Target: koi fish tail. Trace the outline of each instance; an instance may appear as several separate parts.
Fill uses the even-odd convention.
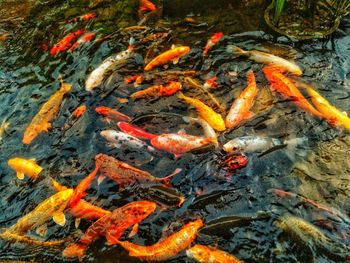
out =
[[[136,41],[132,36],[129,40],[128,50],[133,50],[134,49],[136,44]]]
[[[69,92],[72,88],[72,85],[69,84],[64,82],[64,81],[61,75],[60,74],[58,78],[60,82],[60,91],[64,93],[65,93]]]
[[[284,144],[287,145],[287,154],[290,159],[295,159],[295,155],[304,156],[306,155],[306,153],[305,149],[308,144],[308,138],[306,137],[300,137],[302,138],[297,138],[289,139],[284,141]],[[296,150],[299,149],[299,151]]]
[[[98,171],[99,167],[96,163],[96,166],[93,172],[91,172],[88,176],[84,178],[74,190],[74,192],[70,202],[70,207],[74,207],[86,194],[86,189],[90,187],[92,181],[95,177]]]
[[[67,258],[77,258],[75,257],[81,258],[83,257],[87,248],[85,245],[81,244],[79,244],[73,243],[68,246],[63,250],[62,255]]]
[[[245,51],[242,49],[234,45],[228,45],[226,49],[226,50],[228,53],[232,53],[238,56],[244,55],[248,53],[249,52]]]
[[[183,170],[180,168],[176,168],[171,174],[165,177],[161,178],[156,178],[156,181],[160,181],[164,186],[168,187],[172,187],[171,183],[170,185],[170,180],[175,176],[181,172]]]

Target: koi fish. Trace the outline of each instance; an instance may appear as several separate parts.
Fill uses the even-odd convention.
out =
[[[348,131],[350,131],[350,119],[347,115],[346,113],[345,113],[333,106],[323,97],[320,94],[310,87],[306,85],[305,87],[307,91],[311,98],[311,100],[313,104],[319,112],[323,115],[324,119],[333,126],[340,126],[344,128]]]
[[[132,120],[130,117],[115,110],[105,106],[101,106],[99,107],[98,107],[94,110],[99,114],[100,114],[105,117],[108,122],[113,121],[115,122],[120,121],[130,122]]]
[[[89,42],[95,37],[96,33],[87,33],[82,36],[70,47],[69,52],[73,52],[78,46],[87,42]]]
[[[4,120],[3,121],[1,124],[0,129],[0,141],[3,139],[4,135],[6,132],[6,131],[9,127],[9,125],[10,123]]]
[[[149,133],[144,130],[129,123],[125,122],[118,122],[117,125],[122,131],[128,134],[136,137],[141,139],[150,140],[156,137],[157,137],[157,135]]]
[[[170,83],[164,86],[163,85],[155,86],[150,87],[144,90],[139,91],[132,94],[131,93],[131,98],[135,100],[137,99],[144,98],[150,96],[157,96],[159,97],[170,96],[174,94],[181,89],[182,86],[180,82],[171,81]]]
[[[196,244],[196,245],[186,250],[186,255],[190,258],[192,258],[201,263],[209,263],[207,262],[214,263],[239,263],[243,261],[241,261],[232,255],[224,251],[214,248],[206,246]]]
[[[225,124],[220,114],[217,113],[211,108],[204,103],[197,99],[192,98],[188,97],[181,93],[180,92],[179,97],[180,98],[184,100],[184,101],[194,107],[201,118],[208,122],[208,124],[216,130],[219,131],[224,131],[225,129]]]
[[[120,188],[122,188],[126,185],[133,184],[137,182],[152,182],[156,183],[159,182],[168,187],[171,187],[169,180],[176,175],[181,172],[181,169],[177,169],[171,174],[167,176],[162,178],[158,178],[146,171],[141,170],[130,165],[126,163],[120,161],[110,156],[103,154],[98,154],[95,158],[96,164],[100,167],[99,170],[103,177],[108,177],[112,179],[117,182]]]
[[[275,225],[277,226],[290,235],[291,239],[292,238],[302,246],[312,246],[313,252],[316,249],[323,252],[328,256],[343,260],[348,256],[349,252],[347,248],[340,243],[335,243],[328,237],[317,227],[301,218],[297,217],[287,214],[285,214],[276,221],[275,220]]]
[[[136,257],[142,260],[149,261],[164,261],[176,255],[182,251],[192,243],[195,239],[197,235],[198,230],[203,226],[203,222],[200,218],[198,220],[190,222],[185,225],[177,232],[164,239],[153,245],[149,246],[145,246],[134,244],[130,242],[126,241],[116,241],[116,243],[120,245],[124,248],[129,251],[129,256]]]
[[[58,111],[63,99],[64,95],[72,89],[71,85],[67,83],[64,83],[62,79],[60,79],[61,85],[60,89],[48,99],[48,101],[43,104],[39,111],[35,116],[24,132],[23,143],[26,144],[30,144],[39,134],[43,132],[47,132],[51,127],[51,122],[55,117]]]
[[[103,137],[108,141],[108,145],[111,147],[120,148],[127,148],[142,149],[146,149],[150,152],[155,152],[155,149],[151,146],[150,146],[146,143],[135,137],[123,132],[112,130],[105,130],[100,133],[102,137]]]
[[[166,64],[170,61],[172,61],[176,64],[178,62],[179,58],[183,56],[189,52],[190,51],[190,47],[186,46],[182,46],[178,47],[175,47],[159,55],[147,64],[144,69],[145,71],[149,71],[153,69],[155,67]]]
[[[257,88],[254,74],[251,69],[248,73],[248,86],[243,90],[239,96],[234,102],[229,111],[226,117],[225,123],[227,128],[233,128],[240,124],[244,120],[250,119],[254,115],[249,111],[253,105],[255,98],[257,94]]]
[[[267,53],[255,50],[247,51],[245,51],[237,46],[231,45],[227,47],[227,51],[235,54],[241,56],[241,55],[246,56],[250,59],[254,60],[254,61],[272,66],[276,66],[283,70],[291,73],[295,75],[300,76],[302,75],[302,71],[299,66],[287,60],[277,56]]]
[[[78,107],[73,111],[72,115],[76,118],[79,118],[83,116],[85,113],[87,109],[86,105],[82,105]]]
[[[210,88],[217,89],[219,86],[218,82],[217,84],[217,79],[219,79],[215,76],[207,80],[203,86],[206,89]]]
[[[164,39],[168,37],[169,35],[169,33],[167,32],[157,32],[159,33],[154,33],[147,36],[141,40],[141,43],[145,43],[153,41],[159,42],[159,41]]]
[[[101,236],[105,236],[110,246],[111,245],[117,243],[117,241],[121,236],[129,227],[134,226],[135,233],[139,222],[143,221],[146,218],[155,210],[156,204],[152,202],[146,201],[139,201],[130,203],[122,207],[115,209],[113,212],[102,217],[90,226],[80,239],[75,243],[71,244],[67,247],[66,247],[62,253],[64,257],[71,258],[77,257],[82,258],[89,245],[95,241]]]
[[[148,11],[155,11],[156,9],[156,7],[151,1],[147,0],[139,0],[139,10],[143,12]]]
[[[120,63],[124,62],[126,60],[130,57],[133,52],[134,48],[133,43],[132,45],[133,40],[131,38],[130,43],[128,49],[119,53],[115,55],[113,55],[107,58],[95,69],[89,74],[85,83],[85,88],[87,91],[91,91],[95,88],[101,85],[104,79],[109,72]]]
[[[43,225],[52,218],[58,225],[63,226],[65,225],[66,219],[64,213],[63,213],[68,205],[71,198],[73,194],[73,189],[68,189],[59,192],[46,199],[42,202],[31,212],[20,218],[17,223],[7,229],[8,232],[17,234],[21,235],[25,234],[29,231]]]
[[[151,144],[157,149],[166,151],[175,155],[175,159],[185,153],[200,147],[216,142],[216,138],[206,138],[189,135],[182,131],[177,132],[179,133],[173,134],[165,134],[159,135],[151,140]]]
[[[202,85],[197,81],[194,79],[190,77],[185,77],[185,82],[195,88],[201,90],[204,94],[208,96],[215,105],[215,106],[220,112],[224,112],[225,110],[214,96],[208,91],[207,86]]]
[[[209,51],[215,44],[219,42],[224,35],[222,32],[217,32],[219,33],[215,33],[207,42],[204,50],[202,54],[202,56],[206,56]]]
[[[269,81],[271,85],[271,89],[279,93],[286,99],[290,99],[298,106],[313,115],[321,118],[324,116],[314,108],[300,92],[290,79],[285,76],[279,72],[278,68],[274,67],[266,67],[266,65],[263,69],[264,74]]]
[[[297,145],[302,145],[307,143],[307,138],[296,138],[287,140],[283,140],[275,138],[255,136],[244,136],[242,137],[236,138],[230,141],[223,145],[224,151],[232,153],[237,153],[241,152],[248,153],[264,152],[271,149],[276,148],[280,148],[286,146],[293,149]]]
[[[71,44],[72,41],[81,35],[84,34],[84,30],[80,29],[76,31],[72,33],[71,33],[66,36],[60,41],[51,48],[50,53],[53,56],[60,52],[66,51]]]
[[[8,164],[12,169],[16,171],[17,178],[21,180],[25,179],[24,178],[24,175],[28,175],[31,179],[35,180],[43,169],[43,168],[36,164],[35,159],[26,159],[17,157],[9,160],[8,159]]]
[[[76,17],[72,19],[67,21],[66,23],[74,23],[80,21],[86,21],[94,19],[97,16],[93,13],[88,13],[82,16]]]
[[[135,83],[133,84],[138,85],[142,83],[145,79],[142,75],[132,75],[134,76],[126,77],[124,80],[125,83],[128,84]]]

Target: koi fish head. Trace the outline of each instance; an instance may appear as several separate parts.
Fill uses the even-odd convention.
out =
[[[123,207],[123,213],[127,216],[132,216],[135,220],[135,222],[139,222],[141,221],[150,215],[156,208],[156,203],[148,201],[138,201],[129,204]]]
[[[200,245],[196,245],[190,248],[186,251],[186,255],[191,258],[195,259],[199,262],[209,262],[210,256],[210,251],[204,246]]]
[[[95,110],[97,113],[102,115],[106,117],[107,116],[109,111],[110,111],[110,108],[104,106],[100,106],[100,107],[95,108]]]
[[[215,43],[219,41],[223,36],[224,35],[223,32],[219,32],[215,33],[211,38],[211,42],[212,41]]]

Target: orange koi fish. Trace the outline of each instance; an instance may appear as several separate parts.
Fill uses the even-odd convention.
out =
[[[127,241],[119,241],[115,242],[120,245],[129,251],[129,256],[136,257],[142,260],[149,261],[164,261],[176,255],[182,251],[192,243],[195,239],[197,235],[198,230],[203,226],[203,222],[200,218],[198,220],[188,223],[182,227],[179,231],[162,240],[155,244],[150,246],[145,246],[137,245]]]
[[[43,132],[47,132],[51,127],[51,122],[55,117],[58,111],[63,99],[64,95],[72,89],[71,85],[67,83],[64,83],[62,79],[60,79],[61,83],[61,87],[56,93],[51,96],[47,102],[43,104],[39,111],[35,116],[24,132],[23,143],[26,144],[30,144],[39,134]]]
[[[190,51],[190,47],[186,46],[179,46],[181,47],[176,47],[169,50],[161,54],[155,58],[145,66],[144,70],[146,71],[150,71],[151,70],[155,67],[166,64],[170,61],[172,61],[176,64],[178,62],[179,58],[183,56],[189,52]]]
[[[179,157],[183,154],[190,151],[212,143],[216,143],[217,142],[216,138],[206,138],[189,135],[182,131],[177,132],[179,133],[173,134],[163,134],[151,139],[151,143],[155,148],[159,150],[163,150],[168,152],[174,154],[175,158]]]
[[[72,258],[77,257],[82,258],[89,245],[95,241],[101,236],[105,236],[107,240],[110,245],[116,244],[118,240],[121,236],[128,228],[132,226],[136,226],[133,230],[137,228],[137,224],[142,221],[152,213],[156,209],[156,204],[152,202],[146,201],[139,201],[130,203],[122,207],[116,209],[111,213],[104,216],[91,225],[81,238],[77,242],[72,244],[65,248],[63,252],[63,256],[68,258]]]
[[[50,197],[46,199],[41,203],[31,212],[27,214],[18,220],[16,224],[7,229],[8,232],[17,234],[22,235],[27,233],[27,232],[45,224],[48,220],[52,218],[58,225],[64,226],[66,221],[65,215],[63,213],[67,206],[73,194],[73,189],[68,189],[59,192]]]
[[[86,21],[94,19],[97,16],[93,13],[88,13],[82,16],[76,17],[72,19],[67,21],[66,23],[74,23],[80,21]]]
[[[155,11],[156,9],[156,7],[151,1],[147,0],[139,0],[139,10],[143,12],[148,11]]]
[[[206,56],[210,49],[218,42],[219,42],[224,35],[222,32],[217,32],[219,33],[215,33],[207,42],[204,50],[202,55],[205,56]]]
[[[145,79],[142,75],[132,75],[134,76],[126,77],[124,80],[124,81],[126,84],[130,84],[133,83],[137,85],[142,83]]]
[[[267,67],[267,66],[263,68],[264,74],[269,81],[271,85],[271,89],[276,92],[280,93],[285,99],[289,99],[293,101],[296,105],[313,115],[321,118],[324,116],[320,112],[315,109],[301,93],[290,79],[289,79],[281,73],[278,68],[274,67]]]
[[[73,52],[78,46],[87,42],[89,42],[95,37],[96,33],[87,33],[82,36],[69,48],[69,52]]]
[[[21,180],[25,179],[24,178],[24,175],[28,175],[31,179],[35,180],[43,169],[43,168],[36,164],[35,160],[33,159],[27,159],[16,157],[9,160],[8,159],[8,164],[12,169],[16,171],[17,178]]]
[[[227,128],[234,128],[244,120],[251,118],[253,114],[249,111],[253,105],[255,98],[257,94],[257,88],[254,74],[252,70],[251,69],[248,73],[248,85],[241,93],[237,99],[236,99],[231,107],[229,112],[226,117],[225,123]]]
[[[115,110],[105,106],[101,106],[99,107],[98,107],[94,110],[99,114],[100,114],[105,117],[108,122],[112,121],[115,122],[121,121],[130,122],[132,119],[130,117]]]
[[[207,262],[214,263],[239,263],[243,261],[241,261],[232,255],[231,255],[224,251],[214,248],[197,244],[186,251],[186,255],[191,258],[195,259],[197,262],[204,263],[209,263]]]
[[[225,129],[225,124],[220,114],[216,113],[212,108],[208,106],[204,103],[197,99],[188,97],[181,93],[180,92],[179,97],[179,98],[183,99],[185,102],[189,104],[195,108],[199,116],[203,119],[214,129],[218,131],[224,131]]]
[[[60,52],[62,52],[68,49],[68,48],[71,44],[72,41],[84,33],[84,30],[80,29],[76,31],[72,33],[71,33],[66,36],[60,41],[51,48],[50,53],[53,56]]]
[[[85,113],[87,109],[86,105],[82,105],[78,107],[73,111],[72,115],[76,118],[79,118],[83,116]]]
[[[235,54],[239,56],[241,55],[246,56],[250,59],[256,61],[256,62],[265,64],[278,67],[281,71],[286,72],[286,71],[298,76],[302,76],[302,71],[299,66],[287,60],[277,56],[267,53],[255,50],[247,51],[245,51],[238,47],[233,45],[231,45],[227,47],[227,51]]]
[[[316,108],[323,116],[325,120],[333,126],[338,127],[342,127],[346,129],[348,131],[350,131],[350,119],[347,115],[347,114],[338,109],[330,104],[328,101],[312,88],[308,85],[304,85],[304,87],[308,93],[311,98],[311,100],[313,104]]]
[[[156,96],[161,97],[166,96],[170,96],[174,94],[181,89],[182,86],[180,82],[171,81],[170,83],[164,86],[163,85],[155,86],[150,87],[144,90],[139,91],[132,94],[131,93],[131,98],[135,100],[137,99],[144,98],[150,96]]]
[[[147,172],[134,167],[126,163],[120,161],[110,156],[103,154],[98,154],[95,158],[96,163],[99,167],[100,172],[103,177],[108,177],[112,179],[117,182],[120,188],[122,188],[127,185],[133,184],[137,182],[159,182],[168,187],[171,187],[169,180],[180,172],[181,172],[181,169],[177,169],[171,174],[167,176],[162,178],[158,178]]]

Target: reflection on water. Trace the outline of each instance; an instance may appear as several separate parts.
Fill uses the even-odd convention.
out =
[[[168,1],[164,1],[163,18],[147,27],[131,30],[119,30],[123,27],[135,25],[138,18],[133,0],[123,15],[120,11],[125,1],[44,1],[7,1],[0,4],[0,34],[7,32],[12,33],[12,38],[0,44],[0,98],[1,102],[0,121],[10,123],[0,142],[0,183],[0,226],[4,228],[13,225],[20,217],[34,209],[41,201],[55,193],[49,178],[54,178],[63,185],[74,187],[94,168],[94,156],[99,153],[105,153],[160,177],[168,175],[176,168],[182,168],[181,174],[174,177],[171,183],[186,199],[182,206],[159,211],[142,222],[133,242],[143,244],[154,244],[165,233],[171,233],[185,222],[200,216],[209,226],[198,235],[196,243],[217,246],[247,262],[344,262],[342,252],[328,251],[338,244],[349,245],[348,197],[350,167],[348,161],[350,143],[348,134],[331,127],[325,122],[314,118],[297,108],[290,102],[281,100],[270,93],[268,83],[261,71],[261,65],[244,58],[235,58],[225,50],[228,44],[237,44],[247,50],[256,49],[295,59],[304,71],[302,80],[313,84],[320,93],[340,109],[349,112],[349,48],[348,23],[347,19],[332,39],[295,43],[285,37],[277,37],[265,32],[266,28],[259,26],[259,18],[250,13],[255,8],[245,5],[245,16],[220,17],[220,23],[214,23],[219,13],[207,15],[190,14],[194,20],[184,20],[185,11],[174,14]],[[94,111],[97,106],[108,106],[139,120],[137,124],[155,134],[176,132],[184,127],[189,134],[202,135],[202,129],[198,125],[185,123],[178,115],[197,116],[195,111],[175,96],[134,101],[129,99],[130,94],[153,85],[179,79],[183,84],[183,92],[188,96],[201,98],[210,105],[210,98],[184,81],[184,77],[165,73],[162,77],[151,72],[142,85],[125,84],[124,78],[143,72],[144,61],[170,48],[172,44],[190,45],[192,49],[178,64],[169,66],[166,71],[198,71],[193,78],[202,83],[214,76],[218,77],[219,88],[210,91],[227,111],[246,83],[246,73],[251,67],[255,72],[260,92],[254,108],[255,117],[235,130],[227,130],[219,136],[220,145],[236,137],[247,135],[276,137],[281,139],[308,138],[308,142],[290,151],[283,147],[262,155],[249,153],[247,166],[230,175],[220,164],[226,156],[219,150],[185,154],[177,159],[163,151],[155,153],[125,148],[110,148],[99,132],[106,129],[117,129],[115,123],[106,121]],[[41,106],[59,87],[58,75],[74,86],[64,99],[50,133],[42,133],[31,145],[22,145],[23,132]],[[154,191],[147,196],[143,188],[129,187],[120,192],[114,181],[106,180],[99,185],[93,184],[84,200],[111,211],[129,202],[153,197]],[[93,93],[85,91],[84,84],[88,74],[107,57],[127,48],[130,37],[136,40],[136,51],[127,64],[111,74]],[[0,259],[62,260],[61,252],[63,248],[45,248],[0,240]],[[289,234],[277,227],[276,219],[288,213],[306,220],[318,226],[332,245],[322,247],[319,241],[307,242],[313,235]],[[88,249],[86,260],[98,262],[137,262],[118,246],[107,246],[102,237]],[[79,29],[96,32],[96,40],[84,44],[71,53],[63,52],[54,57],[49,55],[47,49],[68,34]],[[44,170],[37,182],[19,181],[7,164],[7,160],[15,156],[34,159]],[[45,238],[54,240],[66,238],[73,240],[92,223],[83,219],[78,229],[74,228],[74,217],[67,215],[67,223],[63,228],[50,221]],[[202,59],[201,54],[208,38],[220,29],[227,35]],[[92,11],[97,14],[96,20],[67,24],[67,20]],[[314,200],[341,213],[333,213],[306,203],[300,196]],[[300,194],[290,199],[273,194],[271,187]],[[72,112],[83,103],[88,111],[77,121],[72,116]],[[192,262],[183,252],[168,262]],[[154,33],[166,33],[163,38],[142,41]],[[232,25],[249,18],[245,27]],[[147,114],[155,114],[154,118],[140,118]],[[39,237],[33,230],[30,236]],[[226,233],[218,235],[224,227]]]

